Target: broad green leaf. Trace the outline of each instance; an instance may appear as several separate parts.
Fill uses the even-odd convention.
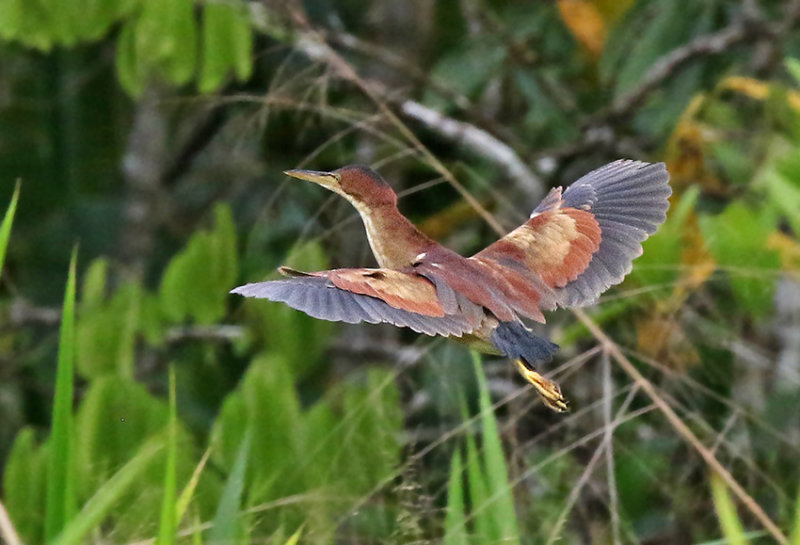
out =
[[[91,307],[96,307],[102,304],[105,299],[105,295],[108,267],[108,260],[104,258],[99,258],[92,261],[89,265],[84,275],[84,280],[81,291],[81,299],[80,303],[82,308]]]
[[[253,425],[251,441],[255,455],[249,464],[248,475],[251,491],[248,499],[249,503],[265,501],[301,490],[302,475],[295,474],[292,470],[298,462],[295,455],[300,449],[300,435],[302,428],[299,404],[292,377],[285,361],[277,355],[259,356],[253,363],[242,380],[240,391],[232,394],[226,399],[215,427],[215,457],[223,467],[232,468],[240,445],[249,427]]]
[[[163,314],[173,322],[182,322],[188,318],[202,324],[214,323],[225,314],[228,291],[233,288],[238,271],[235,230],[230,210],[226,205],[220,204],[214,210],[215,220],[213,230],[196,232],[184,250],[172,259],[163,276],[160,289],[160,300]]]
[[[221,496],[208,538],[209,543],[236,543],[240,533],[239,515],[246,481],[245,477],[248,463],[251,453],[251,441],[252,431],[255,426],[254,421],[252,427],[247,430],[238,449],[236,457]]]
[[[767,248],[767,238],[775,230],[776,222],[775,216],[767,211],[753,211],[740,201],[730,203],[723,213],[715,216],[700,216],[700,227],[712,254],[721,268],[725,271],[735,297],[745,310],[756,316],[763,315],[771,306],[775,286],[774,277],[781,264],[777,252]]]
[[[200,91],[206,93],[215,90],[223,81],[229,70],[233,69],[238,79],[243,80],[249,78],[252,68],[252,35],[246,6],[240,2],[208,2],[205,6],[203,17],[203,36],[201,72],[198,84]]]
[[[122,27],[117,38],[116,49],[115,64],[117,76],[121,86],[127,93],[133,97],[138,97],[142,92],[146,83],[144,75],[138,61],[136,42],[137,24],[137,20],[129,20]]]
[[[657,233],[644,242],[642,255],[634,261],[631,278],[636,280],[640,285],[663,288],[665,293],[671,291],[680,273],[681,255],[683,248],[683,232],[690,215],[695,208],[699,194],[699,188],[695,186],[689,189],[677,200],[672,204],[667,220],[659,229]]]
[[[792,76],[795,81],[796,86],[800,86],[800,60],[793,58],[786,58],[784,62],[788,72]]]
[[[133,377],[135,337],[139,327],[140,305],[144,296],[139,285],[132,282],[123,283],[108,301],[98,299],[105,284],[103,267],[90,267],[84,287],[85,296],[82,301],[77,328],[78,371],[83,377],[91,379],[113,373],[128,377]]]
[[[169,38],[172,42],[171,54],[167,59],[167,73],[172,83],[176,85],[182,85],[188,82],[196,72],[198,46],[197,27],[194,14],[194,0],[155,0],[166,3],[170,8],[167,16],[169,25],[166,30],[170,34]]]
[[[72,252],[65,292],[59,340],[58,362],[56,374],[56,388],[54,396],[51,432],[47,472],[47,485],[45,535],[46,541],[52,541],[72,519],[77,509],[76,486],[73,461],[74,457],[73,417],[72,413],[75,345],[75,303],[77,247]]]
[[[2,223],[0,225],[0,278],[2,278],[2,273],[6,251],[10,237],[13,221],[19,197],[21,183],[17,181],[14,192],[8,207],[4,215]]]
[[[169,418],[168,407],[164,402],[150,394],[145,387],[132,380],[114,375],[108,375],[92,381],[76,414],[77,447],[76,454],[81,472],[80,476],[82,495],[87,496],[137,451],[147,439],[163,430]],[[160,483],[159,476],[154,476],[154,482]]]
[[[91,532],[99,527],[102,522],[120,502],[121,498],[127,493],[148,470],[162,447],[160,439],[149,442],[132,458],[120,469],[106,481],[102,485],[86,503],[78,514],[72,519],[56,540],[52,541],[52,545],[78,545],[86,542],[86,536]]]
[[[0,38],[7,40],[12,40],[17,38],[21,31],[24,6],[24,0],[6,0],[0,3]]]
[[[316,319],[285,305],[257,299],[247,299],[244,303],[248,321],[253,322],[255,332],[263,332],[265,344],[271,352],[279,353],[291,364],[290,369],[295,377],[302,377],[320,363],[322,355],[336,327],[335,323]],[[311,271],[322,270],[328,268],[328,261],[319,243],[311,242],[294,249],[286,259],[286,265],[300,270]]]
[[[431,78],[438,84],[459,94],[470,97],[476,95],[493,77],[499,73],[507,53],[507,46],[499,41],[492,40],[491,44],[484,41],[470,41],[440,57],[431,73]],[[430,91],[425,94],[424,103],[435,108],[443,108],[448,105],[448,101],[442,98],[441,94]]]
[[[463,477],[463,470],[460,451],[457,447],[453,453],[450,466],[450,474],[447,491],[447,502],[444,526],[444,536],[443,545],[467,545],[468,543],[466,528],[466,516],[464,500]]]
[[[144,386],[132,380],[115,375],[107,375],[92,381],[77,412],[76,419],[77,440],[76,455],[81,497],[89,497],[102,487],[118,468],[122,467],[149,441],[155,438],[167,445],[170,440],[170,413],[168,405],[162,400],[150,394]],[[113,519],[108,521],[117,540],[134,539],[140,534],[143,523],[158,528],[163,498],[163,490],[167,469],[168,455],[155,458],[144,476],[140,477],[125,493],[122,502],[128,507],[112,512]],[[174,463],[176,483],[188,481],[196,464],[197,453],[192,447],[193,442],[179,420],[173,425],[179,447],[175,453]],[[196,500],[197,506],[203,509],[206,516],[211,515],[214,499],[207,495],[217,483],[207,478],[197,484],[201,489]],[[176,502],[172,501],[173,511]]]
[[[43,507],[45,503],[46,483],[47,449],[38,446],[35,439],[34,430],[30,428],[24,428],[18,434],[8,455],[3,476],[4,501],[10,516],[20,536],[28,543],[44,542],[44,520]]]

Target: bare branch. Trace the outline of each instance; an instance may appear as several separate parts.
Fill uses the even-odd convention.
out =
[[[475,154],[499,166],[513,183],[522,190],[531,201],[535,202],[541,199],[544,193],[544,185],[540,178],[531,171],[512,148],[489,133],[471,124],[448,117],[415,101],[407,100],[400,103],[400,108],[403,114],[421,123],[441,137],[466,148]]]
[[[643,76],[636,88],[616,98],[609,109],[598,116],[603,120],[625,118],[639,108],[649,95],[681,69],[692,61],[704,57],[724,53],[736,44],[748,42],[759,36],[773,36],[777,30],[774,25],[768,25],[758,21],[748,19],[709,34],[702,35],[660,57]]]
[[[171,344],[187,341],[233,342],[244,338],[245,330],[242,326],[219,324],[215,325],[197,325],[174,327],[168,330],[165,337],[166,341]]]
[[[658,393],[655,386],[646,378],[640,372],[622,352],[617,344],[584,312],[580,309],[573,309],[574,313],[606,350],[644,391],[651,399],[679,435],[696,450],[710,468],[721,477],[726,484],[742,503],[761,523],[780,545],[788,545],[788,539],[761,507],[744,489],[726,468],[721,464],[712,451],[708,449],[676,413],[672,408]]]
[[[312,60],[324,63],[331,67],[338,76],[359,85],[382,109],[384,100],[396,105],[403,114],[422,123],[430,130],[445,139],[464,146],[477,155],[499,166],[506,174],[511,182],[515,184],[533,201],[540,199],[545,192],[545,185],[541,179],[527,167],[512,148],[485,130],[465,122],[453,119],[413,101],[398,98],[378,82],[361,78],[352,67],[312,31],[308,29],[296,42],[296,47]],[[450,173],[431,154],[427,153],[415,136],[395,123],[407,139],[411,141],[441,174],[469,200]],[[477,202],[471,202],[486,220],[500,232],[504,231],[482,208]],[[387,108],[384,112],[392,120],[393,114]]]

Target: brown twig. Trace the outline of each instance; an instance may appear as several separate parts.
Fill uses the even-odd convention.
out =
[[[580,309],[573,309],[574,313],[606,350],[644,391],[662,413],[678,434],[697,451],[709,467],[721,477],[726,484],[742,503],[761,523],[768,532],[782,545],[788,545],[788,539],[761,507],[744,489],[726,468],[719,461],[711,450],[707,448],[675,412],[672,408],[658,393],[655,386],[646,378],[640,372],[618,347],[587,314]]]
[[[483,218],[494,229],[500,233],[506,232],[480,203],[458,182],[452,174],[418,139],[387,105],[387,101],[397,103],[398,109],[405,115],[425,125],[429,130],[450,141],[468,148],[472,152],[494,163],[504,171],[511,182],[515,184],[533,200],[540,198],[544,193],[545,186],[541,179],[528,168],[513,149],[488,132],[473,125],[452,119],[421,104],[408,100],[398,100],[378,82],[364,79],[310,27],[308,25],[296,42],[296,47],[311,59],[328,65],[338,77],[356,85],[372,100],[384,115],[423,156],[438,173],[442,175]]]
[[[701,35],[657,59],[641,79],[635,88],[615,99],[610,108],[594,117],[595,123],[599,120],[604,122],[621,119],[630,115],[661,85],[689,63],[700,58],[727,52],[732,46],[749,41],[759,36],[773,36],[777,31],[777,27],[760,21],[747,19],[712,33]]]

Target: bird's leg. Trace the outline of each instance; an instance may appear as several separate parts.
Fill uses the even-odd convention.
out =
[[[535,387],[543,402],[547,407],[557,412],[566,412],[569,408],[566,400],[562,393],[558,384],[544,377],[534,369],[521,359],[515,359],[514,362],[519,373],[529,382]]]

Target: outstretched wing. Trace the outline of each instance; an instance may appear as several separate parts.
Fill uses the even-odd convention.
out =
[[[602,236],[599,248],[593,256],[586,270],[559,292],[559,305],[566,307],[577,307],[591,304],[612,285],[619,284],[632,269],[632,261],[643,253],[641,243],[654,233],[665,220],[672,191],[669,185],[669,176],[664,163],[653,164],[620,159],[584,176],[567,188],[563,195],[564,207],[589,210],[599,225]]]
[[[633,260],[642,253],[641,243],[665,220],[671,190],[668,184],[669,176],[663,163],[653,164],[628,160],[619,160],[589,173],[574,183],[562,194],[561,188],[554,189],[534,211],[527,222],[471,258],[497,269],[506,269],[508,275],[516,274],[525,277],[538,292],[540,307],[545,308],[582,306],[593,303],[610,286],[620,283],[631,269]]]
[[[249,297],[262,298],[284,303],[313,317],[331,321],[380,323],[384,322],[411,329],[419,333],[458,337],[475,329],[475,325],[468,316],[446,314],[437,296],[433,284],[421,276],[388,269],[340,269],[310,273],[302,273],[283,268],[283,273],[293,275],[284,279],[249,284],[235,288],[230,292]]]

